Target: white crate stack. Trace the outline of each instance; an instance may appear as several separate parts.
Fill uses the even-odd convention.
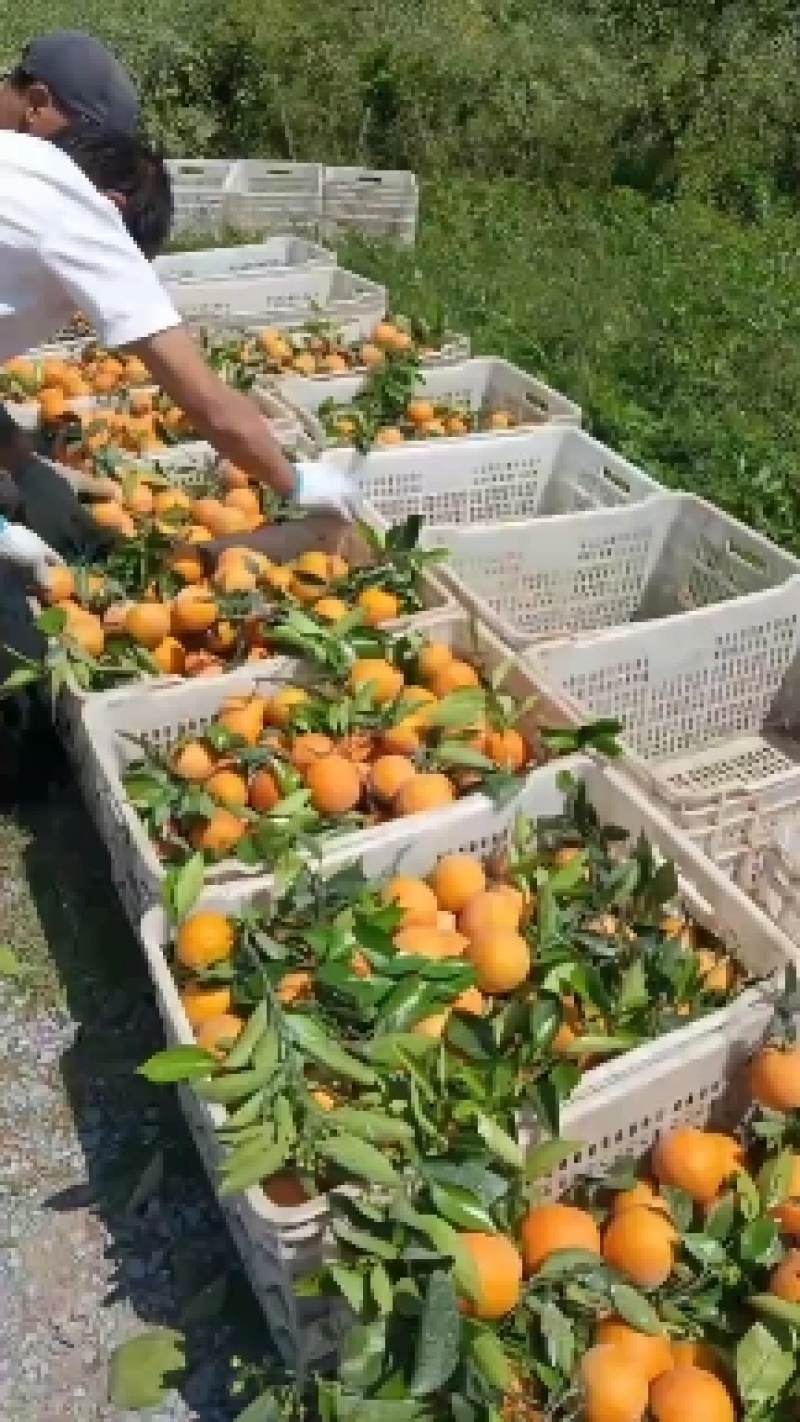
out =
[[[313,163],[299,163],[265,160],[242,160],[235,165],[226,190],[224,208],[226,224],[236,232],[261,235],[289,230],[315,239],[321,228],[323,215],[323,170],[321,165]]]
[[[419,188],[416,174],[406,170],[386,171],[352,167],[326,167],[323,172],[322,191],[322,232],[325,240],[334,240],[342,230],[353,229],[375,238],[391,239],[401,245],[413,246],[416,239],[419,205]]]

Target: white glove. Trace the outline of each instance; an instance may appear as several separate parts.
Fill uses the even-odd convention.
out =
[[[295,466],[297,478],[294,501],[304,507],[319,509],[327,508],[337,511],[343,518],[352,519],[357,498],[352,480],[341,469],[322,461],[300,461]]]
[[[34,532],[21,524],[10,523],[5,519],[0,519],[0,560],[5,560],[31,573],[41,585],[45,586],[47,582],[47,569],[53,565],[62,564],[64,560]]]

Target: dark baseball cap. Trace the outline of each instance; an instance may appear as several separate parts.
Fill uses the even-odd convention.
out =
[[[138,96],[129,75],[112,53],[96,37],[80,31],[60,30],[41,35],[30,42],[21,56],[18,67],[30,78],[47,86],[56,102],[68,117],[86,122],[104,130],[127,134],[134,134],[139,124],[140,108]]]

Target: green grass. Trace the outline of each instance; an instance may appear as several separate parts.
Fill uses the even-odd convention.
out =
[[[709,497],[786,546],[800,551],[800,496],[796,474],[800,452],[800,268],[794,219],[777,217],[759,227],[746,227],[706,206],[685,201],[656,207],[624,190],[601,203],[576,196],[558,199],[520,184],[454,180],[425,185],[420,240],[413,252],[373,246],[355,238],[339,247],[340,260],[388,285],[395,310],[429,316],[445,312],[452,326],[472,335],[474,352],[501,355],[546,379],[582,404],[590,429],[668,483]]]

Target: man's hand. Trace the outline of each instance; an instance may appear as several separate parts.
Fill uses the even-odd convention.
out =
[[[20,524],[10,523],[3,518],[0,522],[0,560],[5,560],[30,573],[41,586],[47,586],[48,570],[51,566],[62,564],[64,559],[33,531]]]

